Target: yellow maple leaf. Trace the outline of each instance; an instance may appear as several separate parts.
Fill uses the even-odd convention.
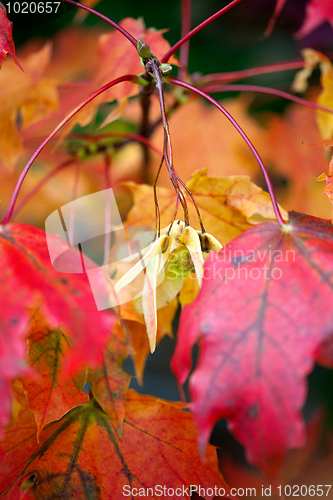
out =
[[[333,66],[329,58],[320,52],[308,48],[301,51],[305,61],[304,68],[296,74],[292,87],[295,92],[304,92],[308,87],[308,79],[317,65],[319,65],[321,72],[321,81],[322,91],[317,99],[317,103],[322,106],[329,108],[333,110]],[[318,126],[320,130],[323,139],[333,139],[333,115],[329,113],[318,110],[316,113]]]
[[[0,73],[0,85],[1,89],[0,100],[0,120],[1,124],[0,133],[0,159],[2,164],[7,168],[12,169],[20,155],[21,147],[20,130],[24,129],[35,123],[51,113],[58,105],[57,80],[52,78],[46,78],[43,76],[46,69],[50,62],[51,56],[51,44],[46,44],[43,48],[27,57],[22,63],[25,69],[25,73],[22,73],[15,65],[13,61],[9,61],[2,69]]]
[[[239,210],[245,217],[249,219],[256,214],[269,219],[275,219],[275,215],[269,194],[252,182],[249,176],[242,175],[238,175],[223,177],[213,177],[207,175],[207,168],[194,173],[187,185],[192,193],[196,193],[195,198],[199,208],[202,206],[203,210],[208,210],[217,216],[221,211],[223,204],[233,209]],[[281,216],[288,221],[288,213],[280,206]]]
[[[194,172],[187,184],[193,195],[199,208],[205,229],[208,233],[212,234],[224,245],[240,234],[251,225],[250,219],[254,213],[266,218],[275,218],[269,195],[253,183],[248,176],[214,177],[207,175],[207,168]],[[150,227],[155,227],[155,214],[153,192],[153,187],[145,185],[138,185],[132,182],[124,183],[131,191],[134,198],[134,205],[127,216],[127,225],[132,226],[140,225]],[[172,219],[175,200],[175,192],[171,189],[158,187],[157,192],[161,218],[161,227],[166,226]],[[200,229],[195,209],[189,196],[185,193],[188,205],[190,224],[196,229]],[[283,218],[289,219],[287,213],[281,208]]]

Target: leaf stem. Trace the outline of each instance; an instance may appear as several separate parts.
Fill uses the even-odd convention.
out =
[[[61,128],[77,113],[87,104],[102,93],[119,83],[126,81],[131,81],[135,84],[139,78],[135,75],[123,75],[100,88],[83,101],[62,120],[55,128],[44,140],[36,150],[31,157],[24,168],[20,176],[11,199],[9,207],[1,224],[5,224],[9,222],[13,212],[21,186],[33,162],[48,143]]]
[[[182,13],[181,16],[182,21],[181,32],[181,38],[183,38],[190,32],[191,26],[191,0],[181,0],[181,9]],[[179,57],[180,67],[178,72],[178,76],[181,80],[185,79],[187,71],[188,66],[189,54],[189,48],[190,42],[188,41],[181,45]]]
[[[192,192],[190,190],[186,185],[181,179],[180,177],[176,176],[178,180],[182,185],[190,197],[193,203],[195,209],[197,213],[198,218],[201,229],[202,234],[205,234],[206,232],[204,227],[199,209]]]
[[[193,29],[186,35],[184,36],[172,47],[169,50],[163,57],[161,60],[162,63],[166,63],[175,52],[185,43],[193,36],[220,16],[236,5],[243,0],[233,0],[233,1],[208,18]]]
[[[231,91],[240,92],[246,91],[251,92],[267,94],[277,96],[312,108],[333,114],[333,110],[301,98],[280,90],[261,86],[242,84],[224,84],[220,85],[212,85],[204,86],[203,88],[207,93],[222,92],[227,92]]]
[[[146,71],[154,76],[156,88],[158,93],[161,115],[164,133],[163,151],[163,155],[168,171],[170,180],[172,183],[177,194],[177,198],[176,207],[179,199],[184,212],[184,221],[186,226],[189,225],[189,221],[187,203],[184,194],[180,188],[176,173],[173,164],[172,145],[166,113],[163,89],[163,79],[160,68],[160,63],[154,55],[144,60],[144,63]]]
[[[230,83],[239,80],[259,75],[273,73],[283,71],[289,71],[303,68],[305,63],[303,58],[296,58],[298,59],[293,59],[276,63],[272,63],[256,67],[249,68],[247,69],[229,72],[205,75],[193,81],[198,87],[204,84],[219,82],[226,82]],[[325,54],[328,58],[333,59],[333,53],[330,52]]]
[[[261,169],[266,182],[271,199],[274,211],[277,219],[280,225],[284,227],[285,223],[281,215],[271,182],[265,167],[261,158],[256,149],[246,134],[237,122],[227,110],[213,98],[203,91],[197,88],[192,85],[185,82],[169,76],[166,80],[167,82],[187,89],[203,97],[211,103],[218,109],[219,109],[235,128],[242,137],[252,152],[256,159]]]
[[[140,88],[141,119],[141,123],[138,130],[138,134],[148,139],[151,134],[150,111],[151,107],[151,95],[155,89],[155,85],[153,81],[153,77],[147,73],[145,75],[147,79],[148,85]],[[143,179],[147,184],[149,179],[148,170],[150,162],[150,151],[146,143],[142,143],[143,155],[143,162],[142,167]]]
[[[74,1],[75,0],[61,0],[64,2],[69,3],[89,12],[93,14],[102,19],[119,31],[122,34],[133,44],[136,49],[138,41],[132,35],[119,25],[106,16],[91,8],[79,3]]]
[[[252,68],[230,72],[212,74],[206,75],[195,81],[196,85],[200,86],[217,82],[221,83],[226,82],[230,83],[235,81],[263,74],[267,74],[282,71],[286,71],[300,69],[304,67],[304,58],[300,59],[294,59],[292,60],[269,64]]]

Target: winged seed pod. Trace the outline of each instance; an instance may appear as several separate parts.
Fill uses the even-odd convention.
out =
[[[194,270],[200,288],[202,284],[204,261],[211,249],[218,252],[223,246],[210,234],[197,231],[179,220],[172,224],[171,231],[169,226],[161,230],[160,236],[143,251],[143,255],[135,265],[121,277],[117,283],[111,287],[110,301],[126,287],[130,286],[137,276],[145,269],[143,288],[138,298],[137,294],[133,300],[136,311],[144,315],[151,352],[154,352],[156,345],[157,323],[157,310],[171,301],[179,292],[182,287],[185,277]]]

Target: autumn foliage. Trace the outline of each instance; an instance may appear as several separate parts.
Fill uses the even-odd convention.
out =
[[[171,48],[164,30],[146,27],[143,19],[125,18],[118,24],[102,16],[105,28],[88,28],[82,22],[98,1],[82,1],[72,25],[58,32],[52,41],[30,40],[16,53],[7,9],[0,3],[0,186],[2,219],[0,235],[0,499],[63,499],[186,498],[200,485],[202,498],[241,497],[243,488],[255,488],[257,497],[263,497],[262,487],[272,487],[272,496],[290,496],[284,485],[305,485],[305,497],[313,497],[309,485],[327,484],[323,496],[332,496],[329,486],[333,461],[333,435],[329,420],[331,405],[315,404],[306,412],[308,377],[317,365],[333,368],[333,231],[332,226],[333,164],[330,158],[333,141],[333,67],[329,56],[310,46],[297,59],[228,73],[188,73],[189,39],[222,15],[220,21],[248,0],[233,0],[191,32],[191,2],[182,0],[182,39]],[[146,359],[163,349],[165,335],[177,340],[170,365],[177,382],[181,401],[172,402],[144,393]],[[75,200],[112,188],[123,225],[94,239],[91,253],[74,238],[78,230],[91,234],[101,216],[106,228],[110,228],[108,197],[103,214],[88,211],[83,226]],[[308,0],[295,37],[302,40],[325,22],[333,24],[333,0]],[[251,76],[289,69],[296,72],[291,89],[281,90],[237,82]],[[292,101],[284,111],[251,110],[257,92]],[[286,0],[275,1],[263,36],[273,33],[286,6]],[[129,237],[136,228],[150,236],[136,254]],[[131,376],[122,366],[128,358],[132,359],[134,376],[143,389],[141,394],[130,387]],[[54,234],[45,233],[45,221],[56,214],[60,229]],[[124,237],[121,254],[111,257],[113,238]],[[216,425],[222,418],[227,424],[216,443]],[[243,446],[244,456],[235,454],[231,439]],[[220,100],[223,92],[238,91],[240,95]]]

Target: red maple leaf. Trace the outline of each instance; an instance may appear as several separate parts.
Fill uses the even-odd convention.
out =
[[[196,369],[190,379],[193,412],[200,434],[200,444],[203,449],[218,418],[227,418],[232,432],[245,447],[249,461],[257,465],[269,476],[275,475],[281,466],[288,448],[300,447],[305,444],[305,428],[301,413],[306,395],[306,376],[312,369],[317,352],[323,340],[332,334],[333,312],[330,306],[333,299],[333,228],[329,222],[291,212],[290,222],[282,227],[277,223],[266,223],[247,230],[229,244],[218,254],[210,255],[205,264],[205,280],[196,301],[184,308],[181,318],[177,347],[171,364],[180,384],[184,383],[190,372],[192,347],[199,339],[200,355]]]
[[[51,266],[45,232],[32,226],[14,223],[0,227],[0,252],[1,256],[0,295],[1,312],[0,321],[0,383],[2,399],[0,414],[0,423],[6,422],[10,411],[10,402],[9,379],[17,376],[24,370],[27,349],[25,339],[30,321],[29,310],[39,308],[41,312],[51,327],[62,328],[71,340],[71,348],[66,355],[66,366],[70,372],[76,371],[84,363],[96,364],[101,361],[103,348],[116,318],[108,311],[97,311],[90,285],[86,274],[65,274],[55,271]],[[65,249],[64,243],[58,238],[48,234],[48,245]],[[68,258],[76,260],[77,255],[73,252]],[[104,284],[100,283],[101,292]]]
[[[0,1],[0,69],[3,62],[6,58],[8,52],[13,58],[18,67],[23,71],[23,70],[18,61],[15,54],[15,48],[12,36],[12,23],[8,20],[7,15],[6,9]]]
[[[307,35],[326,21],[328,21],[333,27],[333,4],[332,0],[311,0],[306,7],[306,15],[303,23],[300,29],[296,35],[300,38],[304,37]]]
[[[216,452],[212,446],[208,446],[205,464],[201,462],[197,449],[195,428],[191,414],[182,410],[182,404],[163,401],[147,395],[140,395],[130,390],[127,399],[125,420],[122,441],[116,434],[110,420],[93,398],[89,403],[72,410],[60,420],[52,423],[42,431],[39,442],[36,436],[36,423],[32,413],[26,409],[22,410],[17,420],[6,432],[4,438],[0,443],[0,451],[4,457],[1,464],[0,483],[0,498],[4,500],[18,498],[52,498],[99,499],[103,500],[142,497],[151,499],[162,498],[190,498],[188,491],[189,485],[200,485],[207,500],[211,500],[215,491],[229,496],[230,491],[217,467]],[[32,476],[35,482],[21,495],[21,485]]]

